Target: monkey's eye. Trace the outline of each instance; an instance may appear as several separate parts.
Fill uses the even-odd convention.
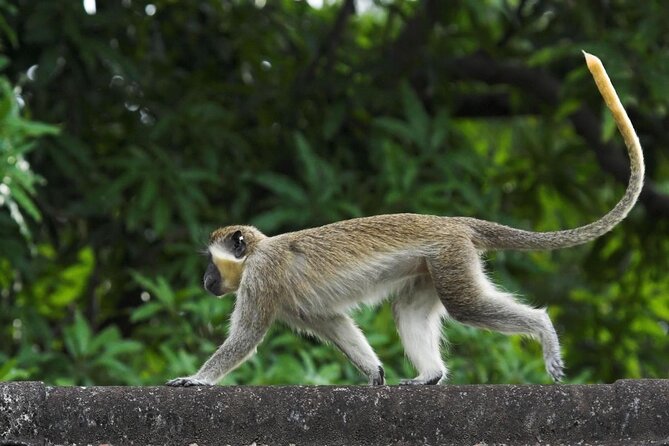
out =
[[[236,258],[241,258],[245,254],[246,248],[246,243],[242,234],[241,231],[237,231],[231,236],[233,246],[232,247],[232,251]]]

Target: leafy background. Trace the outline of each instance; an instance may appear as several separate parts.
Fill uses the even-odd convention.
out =
[[[499,0],[423,0],[327,1],[320,8],[301,0],[101,1],[78,1],[0,0],[0,380],[37,379],[53,384],[159,384],[172,377],[192,373],[224,338],[234,298],[211,299],[199,287],[206,260],[199,254],[211,229],[231,223],[250,223],[271,234],[359,216],[402,211],[473,216],[540,231],[574,227],[600,217],[623,194],[628,165],[621,142],[585,68],[580,48],[601,55],[639,131],[647,159],[648,179],[642,201],[617,229],[589,245],[563,251],[527,253],[501,252],[486,256],[493,279],[537,306],[547,306],[561,336],[570,382],[609,382],[620,378],[669,377],[669,118],[666,111],[669,94],[669,5],[664,2]],[[277,325],[252,359],[222,380],[222,384],[361,383],[365,380],[337,351]],[[448,323],[445,327],[452,383],[548,383],[537,342],[520,337],[508,337]],[[403,354],[387,303],[376,310],[363,309],[355,315],[384,363],[391,384],[414,373]]]

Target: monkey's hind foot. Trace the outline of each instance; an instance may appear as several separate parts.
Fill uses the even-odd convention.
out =
[[[557,383],[561,382],[565,377],[564,368],[564,364],[560,356],[555,356],[546,359],[545,363],[547,371],[553,380]]]
[[[167,386],[178,387],[204,386],[211,386],[214,385],[204,380],[198,379],[191,377],[182,377],[176,378],[171,380],[166,383]]]
[[[376,374],[372,375],[369,380],[369,385],[384,385],[385,383],[385,374],[384,369],[380,366],[378,366],[378,370]]]
[[[399,385],[435,385],[439,383],[443,376],[444,375],[440,375],[427,379],[405,379],[400,381]]]

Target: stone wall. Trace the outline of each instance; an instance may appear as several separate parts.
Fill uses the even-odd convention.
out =
[[[144,387],[50,387],[38,382],[0,382],[0,444],[137,445],[381,445],[606,444],[669,444],[669,380],[623,380],[611,385],[493,385],[406,387],[334,387],[220,387],[194,388]]]

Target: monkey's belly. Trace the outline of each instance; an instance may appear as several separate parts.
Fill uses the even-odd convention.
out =
[[[307,289],[296,291],[290,300],[297,310],[306,315],[326,315],[346,313],[357,307],[364,305],[374,306],[393,296],[408,293],[419,284],[423,287],[426,281],[431,281],[424,258],[404,256],[396,256],[392,258],[381,258],[369,264],[366,268],[341,272],[330,278],[323,278]]]

